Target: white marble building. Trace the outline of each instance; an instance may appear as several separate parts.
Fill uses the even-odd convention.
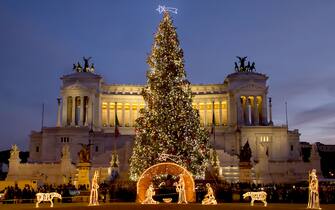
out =
[[[212,143],[218,154],[218,177],[227,181],[239,181],[239,156],[241,147],[248,141],[252,152],[252,178],[254,182],[264,183],[273,182],[291,182],[306,179],[308,170],[315,168],[320,172],[320,162],[316,149],[311,162],[304,163],[301,157],[299,135],[298,130],[289,131],[286,125],[276,125],[272,119],[271,106],[268,96],[267,76],[260,73],[239,71],[228,75],[221,84],[192,84],[192,90],[194,94],[193,107],[199,110],[202,126],[211,127],[213,121],[212,117],[214,111],[215,131],[215,141],[212,135]],[[117,151],[120,163],[119,168],[122,177],[126,178],[128,174],[128,160],[131,155],[134,131],[134,121],[138,116],[139,110],[146,105],[140,93],[143,85],[106,84],[101,76],[91,71],[75,71],[75,72],[61,77],[62,83],[60,95],[62,97],[58,100],[57,121],[55,127],[44,127],[42,132],[32,131],[30,135],[29,159],[30,163],[51,163],[61,161],[61,150],[64,145],[69,145],[71,156],[74,163],[78,162],[78,153],[81,148],[80,143],[86,144],[91,143],[91,160],[93,167],[110,167],[110,159],[112,151]],[[120,124],[119,130],[121,134],[118,138],[114,137],[116,114]]]

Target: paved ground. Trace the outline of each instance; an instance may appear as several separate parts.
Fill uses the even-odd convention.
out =
[[[256,210],[260,209],[265,210],[265,209],[274,210],[306,210],[306,205],[302,204],[270,204],[265,208],[261,203],[256,203],[254,207],[252,207],[245,203],[224,203],[216,205],[210,206],[206,206],[199,204],[184,204],[180,205],[176,204],[168,204],[148,205],[144,205],[133,203],[114,203],[97,206],[90,207],[85,203],[73,203],[67,204],[59,203],[55,203],[54,208],[50,208],[48,203],[44,204],[41,204],[39,210],[47,210],[45,209],[54,210],[97,210],[101,209],[118,210],[158,210],[178,210],[182,209],[191,210],[245,210]],[[36,209],[34,204],[0,204],[0,210],[10,210],[14,209],[23,210]],[[335,204],[331,204],[329,205],[321,205],[322,210],[335,210]]]

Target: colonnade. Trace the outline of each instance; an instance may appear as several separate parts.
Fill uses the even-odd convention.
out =
[[[244,125],[266,125],[267,123],[267,109],[266,99],[264,95],[262,96],[257,96],[253,95],[255,96],[238,96],[236,100],[237,102],[237,115],[238,123]]]
[[[119,126],[128,127],[133,127],[136,119],[139,117],[139,110],[145,106],[144,102],[123,102],[103,101],[101,108],[101,117],[102,123],[101,123],[103,127],[115,127],[115,117],[117,116],[119,122]],[[193,108],[198,109],[200,116],[200,121],[202,126],[208,126],[212,125],[213,119],[213,112],[214,114],[214,120],[216,125],[226,125],[228,120],[228,116],[227,101],[214,101],[214,103],[209,101],[203,102],[201,101],[193,103]]]
[[[200,122],[202,126],[211,126],[213,122],[214,122],[216,126],[220,126],[227,125],[228,123],[228,112],[227,101],[218,100],[210,101],[206,101],[206,99],[203,103],[203,101],[195,101],[193,104],[193,108],[198,110],[199,112],[200,118]],[[214,121],[213,119],[214,116]]]
[[[88,126],[92,120],[92,111],[93,111],[92,107],[93,105],[88,96],[79,95],[73,95],[69,96],[64,96],[62,99],[62,107],[63,105],[62,114],[62,125],[65,126]],[[57,125],[58,127],[58,122],[60,122],[60,103],[58,100],[58,108]]]
[[[101,112],[102,126],[105,127],[113,127],[115,126],[116,116],[117,116],[119,124],[119,126],[128,127],[133,127],[135,122],[135,121],[139,115],[139,112],[142,107],[143,109],[145,105],[144,102],[132,102],[128,103],[122,102],[109,102],[103,101],[105,102],[102,102]]]
[[[59,99],[58,103],[57,126],[59,127],[61,123],[64,126],[87,126],[91,124],[93,117],[93,105],[92,100],[87,96],[79,95],[71,95],[62,97],[62,115],[61,112],[61,104]],[[139,110],[145,106],[144,101],[132,102],[128,102],[102,101],[99,110],[97,114],[101,115],[101,127],[114,127],[116,116],[117,116],[119,122],[119,126],[126,127],[133,127],[136,119],[139,117]],[[236,101],[237,103],[237,120],[240,125],[267,125],[267,102],[265,96],[247,96],[243,95],[237,97]],[[200,122],[202,126],[211,126],[214,120],[215,126],[223,126],[228,124],[228,115],[229,109],[227,100],[221,100],[215,99],[214,101],[208,100],[198,100],[193,100],[193,108],[199,110]],[[60,120],[60,116],[62,116],[62,120]]]

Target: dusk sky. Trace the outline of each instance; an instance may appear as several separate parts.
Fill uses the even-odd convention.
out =
[[[45,126],[56,126],[57,98],[60,94],[61,76],[72,72],[72,64],[82,60],[82,56],[91,56],[96,68],[96,73],[102,75],[107,83],[126,84],[146,84],[145,72],[148,68],[146,58],[151,49],[154,34],[162,17],[156,10],[159,4],[178,8],[178,15],[172,15],[184,53],[187,76],[191,83],[222,83],[228,74],[232,73],[236,56],[245,56],[256,63],[256,71],[268,75],[269,95],[273,102],[273,118],[276,125],[285,124],[285,100],[288,104],[289,129],[299,129],[301,133],[301,141],[318,142],[335,145],[335,1],[331,0],[318,1],[314,0],[236,0],[232,1],[214,0],[171,0],[167,1],[91,0],[29,0],[0,0],[0,59],[1,63],[0,90],[0,150],[9,149],[12,144],[17,144],[23,150],[28,149],[30,130],[40,130],[42,103],[45,103]]]

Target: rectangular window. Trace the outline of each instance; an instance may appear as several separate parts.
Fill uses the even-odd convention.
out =
[[[98,146],[95,147],[95,152],[98,152],[99,150]]]
[[[266,143],[270,142],[270,140],[269,136],[262,136],[261,135],[260,140],[262,143]]]
[[[39,150],[39,146],[36,146],[36,151],[38,154]]]
[[[60,139],[61,143],[69,143],[69,137],[61,137]]]

